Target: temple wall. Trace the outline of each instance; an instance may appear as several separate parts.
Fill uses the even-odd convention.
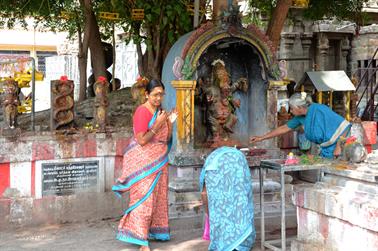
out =
[[[127,205],[127,196],[122,200],[118,199],[111,190],[112,185],[120,173],[122,166],[123,152],[129,141],[130,132],[125,131],[111,134],[63,135],[44,133],[31,136],[21,136],[15,142],[4,138],[0,138],[0,176],[1,180],[0,189],[0,225],[2,229],[11,226],[18,226],[81,221],[90,220],[97,220],[121,215],[122,211]],[[42,164],[49,164],[82,163],[89,161],[98,161],[97,180],[89,189],[84,190],[77,188],[70,194],[66,194],[59,196],[55,194],[43,195],[43,173]]]
[[[352,61],[352,72],[355,73],[358,67],[358,61],[363,60],[370,60],[378,46],[378,25],[369,25],[371,26],[366,26],[361,28],[359,36],[355,36],[352,43],[352,55],[351,53]]]

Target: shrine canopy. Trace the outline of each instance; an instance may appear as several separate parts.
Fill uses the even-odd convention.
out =
[[[344,71],[340,70],[341,71],[318,71],[306,72],[302,78],[295,87],[296,90],[300,90],[302,85],[304,85],[306,90],[311,85],[318,91],[355,91],[355,87],[349,78]]]

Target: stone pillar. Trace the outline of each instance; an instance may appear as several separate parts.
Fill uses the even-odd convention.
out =
[[[296,34],[294,33],[282,33],[281,36],[280,54],[280,58],[284,58],[285,59],[289,58],[292,51],[295,39]]]
[[[319,33],[318,37],[317,54],[317,63],[316,61],[317,66],[316,68],[321,71],[327,69],[327,65],[328,57],[329,41],[327,35],[324,33]]]
[[[277,114],[278,112],[277,106],[278,100],[278,93],[282,88],[286,89],[286,85],[284,81],[269,81],[269,88],[267,92],[267,125],[269,130],[273,130],[273,129],[277,128],[278,124]],[[273,146],[277,147],[278,145],[277,139],[276,137],[272,139],[271,138],[272,144]]]
[[[189,144],[193,143],[194,127],[194,92],[196,84],[196,80],[172,80],[172,85],[176,90],[176,108],[178,112],[177,125],[177,150],[184,150]]]
[[[347,59],[347,56],[351,48],[349,39],[347,38],[349,37],[344,37],[341,42],[341,54],[340,65],[340,69],[343,70],[349,75],[348,73],[348,69],[350,72],[350,67],[348,67],[349,63]]]
[[[303,57],[306,58],[311,58],[310,50],[312,43],[312,33],[303,33],[301,36],[301,40],[303,51]],[[307,60],[303,61],[303,67],[305,72],[308,71],[312,70],[313,66],[312,64],[315,63],[310,60]]]

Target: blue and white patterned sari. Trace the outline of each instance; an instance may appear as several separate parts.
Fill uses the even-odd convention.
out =
[[[230,251],[235,249],[241,251],[249,251],[252,247],[254,243],[256,235],[254,224],[254,213],[251,175],[245,155],[235,148],[227,147],[221,147],[212,152],[207,158],[201,173],[200,182],[201,191],[204,185],[206,185],[208,200],[210,227],[210,241],[209,250],[226,251]]]

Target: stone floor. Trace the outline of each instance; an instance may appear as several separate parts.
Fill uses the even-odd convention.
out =
[[[5,251],[20,251],[25,250],[52,251],[63,251],[67,250],[74,251],[101,251],[131,251],[138,250],[138,246],[126,244],[115,239],[115,233],[117,225],[117,220],[110,220],[88,223],[53,225],[44,227],[23,229],[19,229],[4,231],[0,231],[0,250]],[[178,232],[172,233],[172,239],[168,242],[151,242],[151,250],[158,251],[203,251],[207,250],[208,242],[201,239],[202,232],[197,232],[190,231],[186,232]],[[258,242],[251,251],[260,251]]]

